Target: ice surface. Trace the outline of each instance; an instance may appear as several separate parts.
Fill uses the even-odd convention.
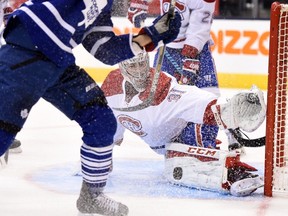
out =
[[[0,216],[69,216],[78,215],[75,203],[80,189],[81,178],[78,174],[79,168],[79,148],[81,144],[81,131],[75,122],[70,122],[62,113],[41,99],[38,104],[34,107],[24,129],[19,133],[17,138],[21,140],[23,150],[22,154],[10,154],[9,165],[4,169],[0,170]],[[238,198],[227,195],[169,185],[162,176],[163,162],[162,157],[150,150],[138,137],[126,131],[124,143],[119,147],[115,147],[114,154],[114,170],[109,179],[106,190],[107,195],[128,205],[130,209],[130,216],[209,216],[213,215],[230,216],[288,216],[288,198],[273,197],[269,198],[263,196],[263,189],[259,189],[252,197]],[[243,160],[250,163],[258,168],[260,173],[263,173],[264,147],[258,148],[246,148],[247,155],[243,157]],[[263,124],[251,137],[258,137],[266,135]],[[227,148],[225,133],[220,132],[218,137],[223,141],[222,148]],[[221,95],[229,97],[234,94],[235,90],[224,90]]]

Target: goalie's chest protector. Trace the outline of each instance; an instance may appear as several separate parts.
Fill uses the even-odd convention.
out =
[[[18,17],[24,25],[28,32],[33,42],[38,48],[43,53],[50,59],[59,66],[67,66],[73,64],[75,61],[72,51],[74,47],[81,43],[85,30],[94,23],[101,12],[109,12],[111,9],[113,1],[111,0],[58,0],[42,1],[40,0],[36,1],[28,1],[17,10],[13,14],[12,18]]]

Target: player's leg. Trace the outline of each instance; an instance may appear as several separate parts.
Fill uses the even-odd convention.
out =
[[[9,152],[7,149],[8,149],[11,144],[13,140],[16,135],[15,133],[6,131],[7,130],[0,129],[0,168],[3,167],[4,167],[8,164]]]
[[[108,106],[102,90],[86,72],[75,65],[67,69],[65,73],[61,78],[59,83],[48,90],[43,97],[43,98],[51,103],[65,114],[69,118],[76,121],[81,127],[83,132],[81,151],[81,162],[83,182],[79,197],[77,201],[77,207],[81,215],[82,214],[120,215],[124,216],[128,214],[127,206],[115,201],[104,195],[103,191],[109,174],[112,162],[113,140],[116,129],[117,123],[112,111]]]
[[[53,65],[51,66],[48,62],[38,59],[34,62],[30,62],[26,64],[20,64],[26,61],[37,57],[38,53],[32,50],[23,48],[9,44],[1,47],[0,58],[0,81],[1,85],[0,96],[1,100],[0,107],[0,128],[1,132],[0,141],[0,156],[2,156],[10,147],[16,135],[22,128],[27,118],[32,107],[39,99],[49,84],[50,80],[52,83],[58,73],[61,73],[61,70]]]
[[[183,66],[182,60],[181,49],[177,49],[166,47],[163,59],[161,70],[168,73],[176,78],[178,82],[180,82],[182,71],[182,64]],[[157,61],[159,54],[160,53],[156,52],[153,64],[153,67],[156,67]]]

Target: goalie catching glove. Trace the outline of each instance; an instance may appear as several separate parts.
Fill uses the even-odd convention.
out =
[[[263,178],[255,174],[250,173],[258,170],[257,169],[247,164],[240,161],[240,155],[232,152],[214,149],[204,148],[177,143],[171,143],[166,147],[165,168],[165,178],[171,183],[188,187],[230,194],[234,196],[245,196],[249,195],[259,188],[263,186],[264,184]]]
[[[131,0],[130,5],[128,9],[128,15],[127,15],[130,22],[137,28],[139,28],[143,26],[145,21],[147,17],[148,5],[148,1],[146,0]]]
[[[165,44],[169,43],[176,39],[176,38],[179,33],[180,28],[181,24],[181,18],[178,12],[175,12],[172,16],[170,13],[166,13],[153,21],[153,25],[149,26],[150,27],[145,27],[140,30],[139,35],[144,34],[148,35],[151,38],[152,42],[145,46],[146,51],[148,52],[152,51],[157,47],[159,42],[161,41]]]
[[[233,96],[227,103],[223,104],[218,104],[211,106],[213,112],[217,123],[220,129],[234,129],[238,128],[238,127],[247,132],[252,132],[256,130],[263,122],[265,118],[266,114],[266,106],[264,100],[263,92],[254,85],[250,90],[241,91],[241,92]]]

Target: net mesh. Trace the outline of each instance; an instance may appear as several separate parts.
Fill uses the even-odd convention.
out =
[[[273,192],[288,192],[288,131],[286,131],[286,125],[288,120],[287,97],[287,87],[288,53],[288,5],[281,5],[279,24],[278,39],[278,47],[277,68],[276,91],[276,95],[275,104],[276,108],[275,112],[274,139],[274,154],[273,177]]]

